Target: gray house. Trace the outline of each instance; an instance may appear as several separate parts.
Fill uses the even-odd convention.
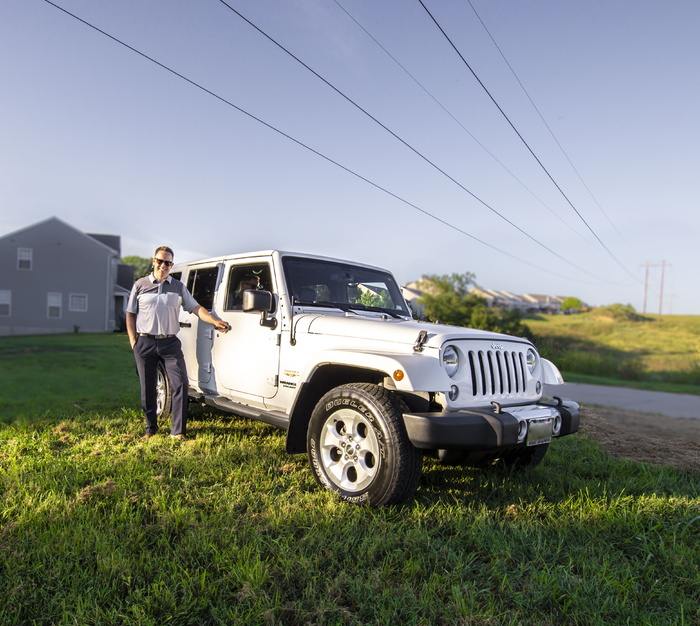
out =
[[[130,274],[127,266],[120,265],[120,237],[111,235],[93,235],[85,234],[59,219],[54,217],[0,238],[0,335],[18,335],[75,332],[103,332],[114,331],[120,327],[133,278],[133,267]]]

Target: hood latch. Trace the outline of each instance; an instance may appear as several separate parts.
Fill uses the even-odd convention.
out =
[[[422,352],[424,345],[427,341],[428,337],[428,332],[425,330],[421,330],[415,343],[413,347],[414,352]]]

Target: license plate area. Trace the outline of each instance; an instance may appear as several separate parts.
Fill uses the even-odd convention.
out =
[[[526,445],[529,446],[539,445],[551,442],[553,427],[553,417],[547,417],[545,418],[536,418],[528,421],[528,432],[526,440]]]

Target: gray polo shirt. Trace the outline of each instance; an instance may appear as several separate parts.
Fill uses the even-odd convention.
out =
[[[180,307],[191,313],[198,305],[184,284],[180,281],[169,276],[164,281],[160,282],[152,274],[137,280],[132,288],[126,311],[136,315],[136,329],[138,333],[145,333],[155,335],[175,335],[179,330],[179,313]]]

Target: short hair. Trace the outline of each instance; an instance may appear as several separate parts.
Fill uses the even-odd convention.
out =
[[[170,247],[166,246],[160,246],[155,250],[154,255],[154,259],[159,251],[163,251],[169,253],[174,259],[174,253],[172,249]]]
[[[255,281],[255,283],[259,285],[260,284],[260,280],[258,276],[256,274],[252,273],[245,273],[247,274],[243,275],[239,281],[239,286],[242,282]]]

